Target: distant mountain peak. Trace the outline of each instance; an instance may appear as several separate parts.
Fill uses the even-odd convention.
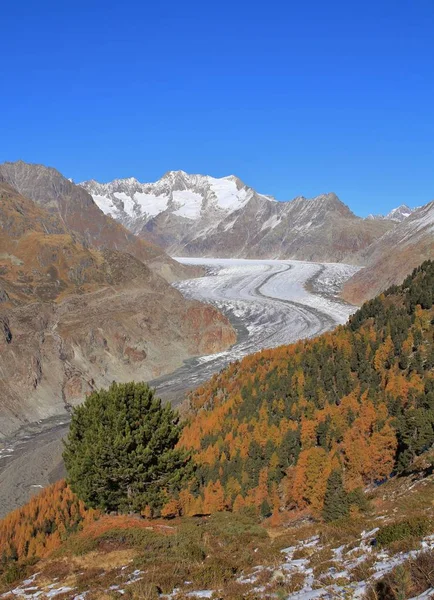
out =
[[[401,204],[401,205],[393,209],[386,215],[377,214],[377,215],[372,214],[368,215],[367,219],[372,220],[389,220],[397,222],[402,222],[413,213],[417,209],[412,209],[405,204]]]
[[[139,181],[134,177],[129,177],[125,178],[121,178],[113,181],[113,183],[122,183],[126,185],[132,185],[139,184]]]
[[[188,178],[189,174],[186,172],[182,170],[170,170],[166,172],[165,172],[161,179],[175,179],[179,177]]]
[[[336,204],[334,203],[344,204],[334,192],[329,192],[327,193],[321,194],[311,199],[311,200],[321,202],[326,202],[330,204]]]

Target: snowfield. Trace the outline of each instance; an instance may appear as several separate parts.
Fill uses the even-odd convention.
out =
[[[263,260],[196,258],[175,258],[183,264],[202,265],[208,272],[204,277],[179,282],[175,284],[185,297],[212,304],[227,315],[238,331],[238,342],[225,352],[190,360],[176,372],[152,382],[160,395],[170,396],[182,390],[194,388],[230,362],[260,350],[294,342],[300,339],[313,337],[344,323],[357,308],[340,300],[337,295],[343,283],[360,269],[351,265],[328,263],[314,263],[290,260]]]

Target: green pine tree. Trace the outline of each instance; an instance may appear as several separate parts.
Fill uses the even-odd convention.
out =
[[[271,516],[272,512],[272,510],[269,503],[267,499],[264,499],[260,507],[260,513],[263,518],[267,518]]]
[[[348,505],[348,498],[343,486],[342,475],[340,471],[335,470],[330,475],[327,481],[326,493],[324,502],[323,515],[324,519],[328,522],[333,521],[348,515],[349,508]]]
[[[92,393],[83,404],[74,409],[69,433],[65,446],[63,456],[68,475],[68,481],[73,491],[89,506],[109,511],[121,511],[138,510],[149,504],[155,511],[163,504],[166,493],[178,490],[191,472],[190,459],[186,452],[176,448],[182,428],[178,420],[178,416],[169,405],[162,406],[161,400],[155,397],[153,391],[144,383],[112,384],[109,389]]]

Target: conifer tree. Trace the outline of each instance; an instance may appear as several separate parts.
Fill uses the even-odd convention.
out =
[[[348,498],[343,486],[341,471],[333,470],[328,479],[324,501],[323,516],[326,522],[333,521],[345,516],[348,514]]]
[[[187,477],[191,468],[188,452],[176,448],[182,429],[176,412],[168,405],[162,406],[161,400],[155,397],[153,391],[144,383],[113,384],[108,389],[92,393],[81,406],[75,407],[63,456],[68,475],[68,481],[72,489],[88,506],[109,511],[114,510],[124,511],[139,510],[148,505],[157,511],[164,502],[166,493],[176,492]]]

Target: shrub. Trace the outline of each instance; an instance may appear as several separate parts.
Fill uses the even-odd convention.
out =
[[[388,546],[395,542],[408,539],[413,537],[419,539],[429,534],[433,527],[433,523],[429,519],[422,517],[416,517],[418,518],[409,519],[390,524],[383,527],[379,530],[376,537],[378,545],[381,547]]]
[[[399,600],[417,596],[434,587],[434,552],[433,550],[419,554],[416,558],[409,560],[398,566],[378,581],[373,584],[365,596],[366,600]]]

